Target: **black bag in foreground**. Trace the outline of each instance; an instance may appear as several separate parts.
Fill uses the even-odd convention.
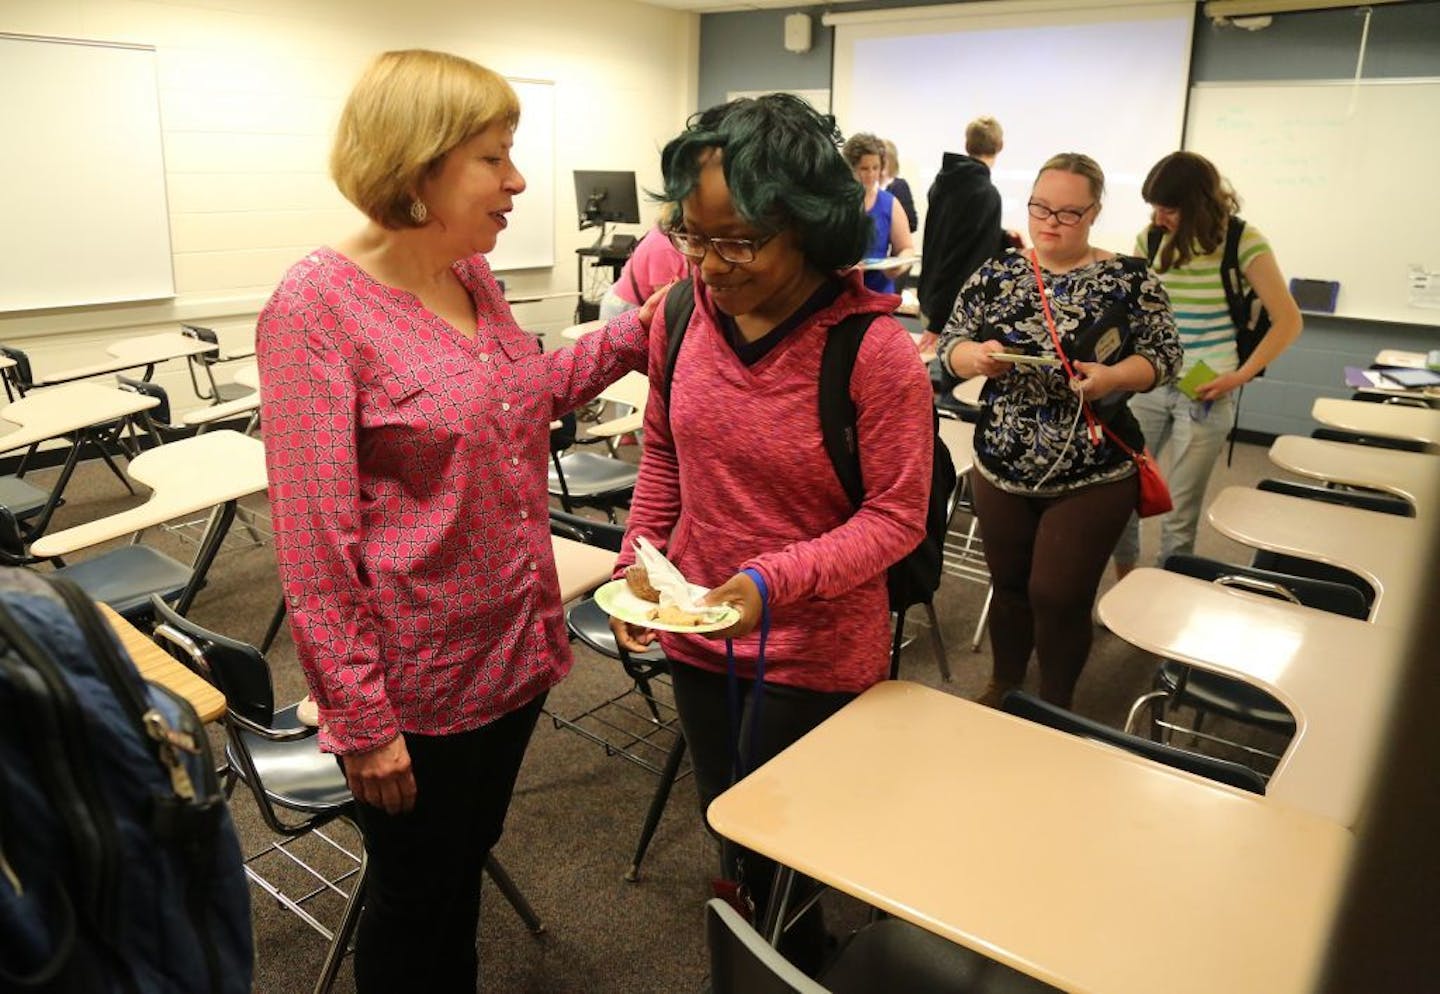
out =
[[[248,994],[252,986],[253,951],[248,892],[235,830],[218,786],[204,728],[187,702],[163,688],[144,682],[94,605],[75,585],[20,569],[0,569],[0,989],[11,991],[159,994]]]

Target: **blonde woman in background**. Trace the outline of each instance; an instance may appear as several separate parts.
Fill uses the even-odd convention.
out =
[[[918,229],[918,218],[912,192],[907,181],[899,175],[901,169],[897,149],[893,141],[883,139],[885,156],[881,179],[881,187],[893,196],[905,212],[909,231],[913,234]]]
[[[865,193],[863,209],[874,225],[864,259],[879,259],[906,254],[913,249],[913,241],[904,211],[897,206],[896,198],[881,188],[881,176],[885,167],[885,145],[873,134],[859,133],[850,137],[844,144],[842,151],[844,158],[864,188]],[[873,269],[864,272],[865,287],[880,293],[895,293],[895,280],[907,272],[909,266],[898,266],[883,270]]]

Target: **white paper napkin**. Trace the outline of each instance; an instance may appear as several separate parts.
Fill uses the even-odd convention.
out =
[[[643,536],[636,536],[634,543],[637,562],[646,569],[650,583],[659,594],[659,603],[663,606],[672,605],[688,613],[709,616],[715,612],[716,608],[703,608],[694,601],[690,586],[678,569]]]

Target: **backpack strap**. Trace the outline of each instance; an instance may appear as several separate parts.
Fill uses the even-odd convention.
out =
[[[1220,268],[1221,281],[1231,320],[1237,330],[1248,328],[1250,323],[1247,304],[1243,290],[1242,275],[1239,263],[1239,243],[1245,228],[1245,221],[1237,216],[1231,216],[1228,221]]]
[[[665,402],[668,417],[671,385],[679,351],[695,307],[693,291],[693,277],[687,277],[671,286],[666,295],[664,308],[666,332],[668,337],[663,380],[661,386],[661,392]]]
[[[1148,230],[1147,237],[1147,250],[1146,259],[1153,269],[1163,240],[1164,230],[1153,224]]]
[[[849,315],[829,329],[822,356],[819,380],[819,411],[823,443],[837,477],[850,500],[857,508],[862,504],[864,495],[857,441],[857,412],[849,391],[850,382],[864,334],[878,315],[874,313]]]
[[[864,334],[878,314],[850,314],[829,329],[822,354],[819,381],[819,414],[824,446],[843,489],[858,509],[864,497],[856,435],[857,412],[849,393],[850,381]],[[665,323],[668,336],[662,393],[668,413],[671,387],[680,348],[694,310],[693,279],[687,278],[671,286],[665,301]]]

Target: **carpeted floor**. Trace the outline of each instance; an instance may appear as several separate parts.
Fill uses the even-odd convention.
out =
[[[678,782],[636,884],[623,879],[657,778],[543,716],[526,759],[504,838],[496,853],[545,922],[545,933],[534,937],[492,886],[486,888],[479,939],[484,992],[652,994],[699,991],[707,974],[702,914],[717,853],[702,827],[691,779]],[[258,642],[277,602],[279,588],[270,547],[244,547],[237,529],[190,614],[197,622],[237,638]],[[979,693],[989,673],[988,643],[973,653],[968,646],[986,592],[982,585],[948,576],[936,601],[954,680],[942,683],[926,637],[906,649],[901,675],[965,697]],[[256,991],[265,994],[297,994],[311,989],[325,951],[325,940],[257,891],[252,891],[257,954]],[[1122,723],[1130,702],[1148,686],[1154,660],[1097,627],[1095,645],[1077,696],[1076,710],[1115,726]],[[571,717],[630,688],[618,664],[577,647],[574,673],[550,695],[548,710]],[[58,529],[122,509],[136,502],[103,466],[87,462],[77,473],[52,527]],[[1249,484],[1272,472],[1262,449],[1239,444],[1232,468],[1219,467],[1210,494],[1229,484]],[[289,702],[305,692],[287,630],[283,630],[270,659],[280,701]],[[270,841],[242,787],[231,805],[248,852]],[[841,931],[863,921],[864,908],[844,895],[826,896],[831,929]],[[1202,524],[1198,552],[1242,562],[1248,553]],[[173,553],[189,553],[180,537],[156,530],[146,540]],[[936,853],[936,859],[984,859],[985,853]],[[353,990],[347,962],[335,989]],[[1154,549],[1154,526],[1146,524],[1147,551]],[[31,474],[39,482],[53,480],[54,470]],[[317,913],[333,920],[337,902]]]

